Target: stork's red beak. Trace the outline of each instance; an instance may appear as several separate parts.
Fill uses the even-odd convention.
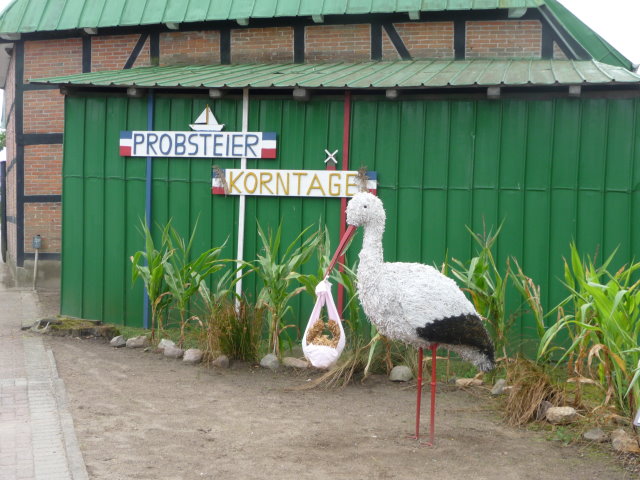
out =
[[[339,245],[335,252],[333,257],[325,274],[325,278],[329,276],[339,258],[343,256],[348,246],[351,239],[354,235],[358,227],[351,225],[349,225],[342,237],[340,241]]]

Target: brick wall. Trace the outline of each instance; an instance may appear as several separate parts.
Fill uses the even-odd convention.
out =
[[[24,100],[24,124],[23,129],[24,133],[62,133],[64,128],[64,96],[57,90],[45,90],[25,91],[23,96]]]
[[[139,34],[131,35],[118,35],[98,36],[92,37],[91,50],[92,62],[91,67],[91,71],[122,70],[140,38]],[[134,63],[133,67],[150,66],[149,40],[148,38]]]
[[[541,50],[542,29],[539,21],[535,20],[525,21],[478,21],[466,22],[466,58],[473,58],[488,57],[495,58],[540,58]]]
[[[207,32],[172,32],[160,34],[159,42],[160,54],[160,65],[185,64],[207,64],[220,62],[220,36],[218,31],[211,31]]]
[[[25,195],[52,194],[61,194],[62,166],[62,145],[33,145],[29,146],[25,146],[25,165],[24,169],[25,181]]]
[[[370,48],[371,44],[370,27],[367,23],[362,25],[332,25],[310,26],[305,29],[305,54],[307,62],[336,61],[363,61],[370,60]]]
[[[424,23],[401,23],[393,24],[396,30],[413,59],[444,58],[454,58],[454,27],[453,22],[426,22]],[[396,60],[400,58],[396,50],[385,31],[383,29],[383,60]]]
[[[82,40],[79,38],[70,38],[70,39],[26,41],[24,49],[25,53],[24,76],[26,82],[34,78],[42,78],[57,75],[62,75],[73,74],[82,72]]]
[[[233,63],[252,62],[293,62],[294,40],[294,32],[292,27],[274,27],[272,28],[256,28],[236,29],[231,31],[231,59]]]
[[[31,241],[34,235],[41,235],[42,239],[42,247],[39,252],[60,252],[61,248],[61,204],[57,203],[27,203],[24,208],[25,218],[25,227],[24,231],[25,245],[25,252],[31,252],[35,251],[31,247]]]
[[[567,59],[567,57],[562,50],[555,41],[553,44],[553,57],[554,59],[565,60]]]

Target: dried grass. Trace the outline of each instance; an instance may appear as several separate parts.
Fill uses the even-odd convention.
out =
[[[365,346],[353,347],[345,350],[340,358],[339,363],[316,379],[299,387],[295,387],[294,390],[305,390],[317,388],[330,389],[343,388],[352,382],[354,375],[361,373],[367,364],[368,352],[371,345],[370,343]]]
[[[199,342],[204,353],[204,363],[210,362],[218,357],[221,353],[235,359],[251,362],[257,362],[259,358],[259,353],[264,315],[264,310],[251,305],[243,298],[237,305],[230,299],[222,300],[201,322],[200,337]]]
[[[565,393],[563,389],[553,383],[550,377],[541,367],[526,359],[518,358],[509,363],[506,368],[507,372],[507,383],[513,386],[506,401],[505,412],[505,420],[509,425],[520,426],[536,420],[537,414],[542,402],[547,401],[554,405],[565,404]]]
[[[309,330],[307,334],[306,340],[308,344],[321,345],[328,346],[332,348],[336,348],[340,338],[340,330],[338,324],[335,320],[329,320],[326,324],[320,317]],[[324,332],[328,330],[328,334]]]

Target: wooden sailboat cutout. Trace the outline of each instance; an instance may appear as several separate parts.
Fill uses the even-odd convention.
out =
[[[195,121],[194,124],[190,124],[191,129],[197,131],[221,131],[225,125],[218,123],[209,106],[207,105],[203,111],[198,117]]]

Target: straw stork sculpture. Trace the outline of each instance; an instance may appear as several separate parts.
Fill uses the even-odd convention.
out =
[[[430,266],[416,263],[384,262],[382,240],[386,218],[385,210],[380,199],[367,191],[356,194],[350,201],[346,211],[348,228],[341,242],[343,246],[361,225],[365,230],[357,273],[357,293],[365,313],[381,334],[389,338],[418,347],[418,377],[415,439],[419,439],[420,411],[422,380],[423,348],[428,347],[432,352],[431,412],[431,445],[434,441],[435,382],[436,351],[439,345],[455,352],[478,367],[481,371],[488,371],[494,368],[494,352],[493,345],[478,313],[454,281]]]

